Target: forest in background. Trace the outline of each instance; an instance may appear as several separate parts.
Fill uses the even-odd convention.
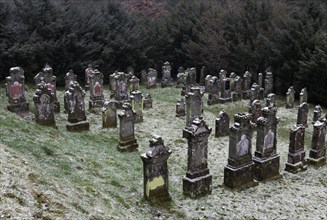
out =
[[[12,66],[20,66],[24,69],[26,80],[32,82],[34,77],[47,63],[53,67],[59,86],[64,84],[64,75],[69,69],[73,69],[80,82],[84,82],[84,71],[89,62],[105,74],[105,81],[116,70],[124,71],[130,66],[134,68],[137,76],[142,69],[155,68],[161,74],[161,67],[166,60],[172,64],[172,74],[176,77],[178,66],[196,67],[198,71],[205,65],[208,74],[215,75],[222,69],[242,75],[248,70],[255,75],[268,69],[274,73],[274,91],[278,94],[285,94],[289,86],[293,85],[298,93],[304,87],[308,88],[310,102],[323,105],[327,105],[327,64],[327,2],[323,0],[178,0],[92,0],[51,0],[0,0],[0,81],[4,80]]]

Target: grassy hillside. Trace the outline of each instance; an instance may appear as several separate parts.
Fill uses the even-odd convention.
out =
[[[229,190],[222,186],[223,180],[223,168],[227,164],[228,150],[228,137],[216,138],[212,134],[209,139],[209,167],[213,176],[213,190],[211,195],[198,199],[191,199],[182,195],[182,177],[185,176],[187,163],[187,147],[186,140],[182,138],[182,130],[184,126],[184,118],[175,118],[175,104],[181,92],[177,88],[160,88],[149,90],[142,87],[142,92],[152,94],[154,109],[144,110],[144,122],[137,124],[135,129],[140,152],[119,152],[116,148],[119,137],[119,129],[102,129],[101,115],[87,113],[91,131],[78,133],[70,133],[66,131],[67,114],[61,113],[56,115],[58,129],[38,125],[33,121],[27,121],[4,109],[8,103],[2,83],[0,91],[0,160],[0,219],[132,219],[153,219],[157,218],[176,219],[198,219],[241,218],[252,219],[275,218],[284,219],[289,218],[300,219],[325,218],[327,214],[327,166],[317,169],[310,167],[307,171],[299,174],[290,174],[283,171],[287,159],[289,130],[296,121],[296,109],[284,109],[284,99],[278,99],[278,115],[281,119],[278,128],[278,151],[281,157],[280,171],[284,175],[281,179],[260,184],[256,187],[239,192]],[[143,199],[143,168],[140,156],[147,148],[151,134],[157,134],[162,136],[166,144],[173,152],[168,162],[170,190],[172,201],[168,203],[152,204]],[[215,118],[221,109],[227,111],[232,119],[232,114],[242,111],[247,111],[248,100],[207,107],[205,97],[204,119],[214,129]],[[306,150],[310,147],[312,128],[311,124],[306,132]],[[30,86],[28,96],[32,113],[34,110],[32,99],[34,87]],[[63,112],[63,90],[59,90],[58,94]],[[313,118],[313,106],[310,107],[309,119]],[[104,97],[109,98],[108,90]],[[90,97],[87,92],[86,102]]]

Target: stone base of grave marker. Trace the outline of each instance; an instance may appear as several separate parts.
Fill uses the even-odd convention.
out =
[[[291,172],[292,173],[296,173],[301,172],[307,170],[307,166],[305,158],[305,151],[304,150],[294,153],[288,153],[288,161],[286,164],[285,171]]]
[[[196,173],[186,173],[186,177],[183,177],[183,194],[192,197],[199,197],[204,196],[211,193],[212,189],[212,176],[209,172],[209,169]]]
[[[60,103],[57,101],[56,100],[53,104],[54,108],[54,112],[56,113],[60,113]]]
[[[91,99],[89,102],[89,110],[93,109],[94,108],[102,108],[104,103],[104,100],[92,101]]]
[[[242,100],[242,93],[238,93],[234,92],[233,94],[232,92],[232,101],[238,101]]]
[[[135,139],[125,140],[126,141],[120,140],[118,145],[117,148],[120,151],[134,151],[138,149],[138,144],[136,139],[134,138]]]
[[[322,166],[326,164],[326,156],[325,158],[326,153],[326,149],[324,148],[318,151],[313,149],[310,149],[309,156],[309,158],[307,158],[307,163],[311,165],[318,166]]]
[[[255,156],[253,157],[253,161],[255,165],[255,179],[259,181],[262,181],[275,178],[281,177],[279,173],[279,166],[280,156],[277,154],[273,156],[268,158],[260,158]]]
[[[208,99],[207,104],[209,105],[213,105],[218,104],[220,99],[219,98],[218,96],[212,94],[208,94]]]
[[[29,103],[25,102],[27,103],[13,104],[11,104],[7,106],[8,111],[16,113],[17,112],[22,112],[27,111],[28,113],[29,109]]]
[[[72,132],[89,131],[89,122],[87,121],[79,121],[81,122],[73,123],[68,122],[66,125],[67,132],[68,131]]]
[[[172,86],[172,80],[166,79],[162,79],[161,84],[161,88],[170,87]]]
[[[50,126],[56,128],[57,128],[55,120],[46,120],[48,121],[42,120],[37,120],[36,118],[36,123],[41,125]]]
[[[244,165],[240,167],[233,167],[229,165],[226,165],[224,169],[224,185],[230,188],[240,190],[252,187],[258,185],[258,182],[254,180],[255,168],[254,164],[252,161],[251,163]]]
[[[219,103],[224,103],[231,102],[232,101],[232,97],[228,98],[221,98],[221,96],[219,99]]]

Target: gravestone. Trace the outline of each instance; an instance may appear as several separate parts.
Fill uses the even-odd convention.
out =
[[[307,88],[303,88],[300,93],[300,98],[299,103],[301,104],[305,102],[307,102],[308,96]]]
[[[224,185],[230,188],[235,189],[242,189],[254,186],[258,184],[254,179],[255,169],[254,164],[252,160],[251,147],[251,141],[245,131],[243,130],[241,125],[236,121],[230,129],[229,136],[229,147],[228,164],[224,168]]]
[[[213,79],[212,81],[213,76],[211,75],[207,75],[205,78],[205,91],[206,93],[210,93],[210,92],[212,89],[212,85]],[[218,81],[217,77],[216,78]]]
[[[177,80],[176,87],[178,88],[182,88],[186,86],[186,79],[187,75],[186,74],[183,67],[179,67],[177,76]]]
[[[265,95],[265,93],[264,95],[265,91],[263,87],[263,75],[264,74],[260,73],[258,75],[258,83],[259,91],[259,95],[258,99],[261,100],[263,100]]]
[[[235,79],[234,84],[235,82],[235,89],[233,93],[232,92],[233,101],[238,101],[242,100],[243,96],[242,86],[243,82],[241,77],[237,76]]]
[[[252,128],[251,122],[252,116],[252,114],[245,112],[239,112],[241,113],[234,114],[234,122],[236,122],[240,124],[242,131],[246,135],[249,140],[250,148],[251,146]]]
[[[141,158],[143,162],[144,187],[144,195],[145,199],[150,199],[155,198],[161,200],[165,200],[170,199],[169,192],[169,180],[167,160],[172,152],[169,148],[164,145],[164,142],[160,136],[154,135],[150,141],[149,148],[146,153],[142,154]]]
[[[190,126],[195,118],[200,117],[202,113],[203,109],[203,105],[202,100],[203,93],[202,93],[200,88],[198,87],[192,87],[190,92],[185,96],[186,106],[186,127]]]
[[[276,117],[277,108],[270,107],[266,107],[262,109],[262,117],[257,118],[257,134],[256,149],[255,154],[253,158],[253,162],[255,163],[255,178],[260,181],[266,180],[271,178],[280,177],[279,172],[279,165],[280,157],[277,153],[277,131],[278,117]]]
[[[202,118],[195,118],[192,123],[192,125],[188,127],[183,130],[183,138],[186,138],[188,142],[188,160],[186,177],[183,177],[183,194],[187,195],[191,197],[195,197],[204,196],[212,192],[212,176],[208,167],[208,162],[207,164],[208,156],[208,138],[212,130],[204,121]]]
[[[170,63],[167,60],[162,67],[162,75],[161,86],[162,88],[167,87],[168,87],[172,86],[171,69]]]
[[[132,106],[128,103],[124,103],[122,106],[123,110],[122,112],[118,113],[118,115],[120,123],[120,138],[118,146],[117,145],[118,150],[123,151],[130,151],[137,150],[138,146],[137,140],[136,140],[134,131],[135,115],[136,113],[132,110]]]
[[[47,65],[41,70],[43,71],[39,72],[34,78],[36,87],[41,81],[41,79],[42,77],[44,81],[48,87],[54,97],[54,112],[59,113],[60,111],[60,103],[58,102],[56,90],[56,76],[53,76],[53,69],[48,65]]]
[[[233,72],[231,73],[229,79],[230,77],[230,86],[232,93],[235,92],[235,80],[237,76],[235,72]]]
[[[254,100],[251,105],[250,110],[251,116],[252,114],[251,121],[251,122],[256,123],[258,118],[262,116],[261,105],[260,101],[258,100]]]
[[[229,117],[227,113],[223,111],[220,111],[215,121],[215,137],[220,137],[229,135]]]
[[[320,105],[316,105],[314,110],[313,119],[313,123],[312,121],[313,125],[316,121],[318,121],[322,114],[322,109]]]
[[[113,101],[105,101],[101,111],[102,111],[102,128],[116,128],[117,126],[117,112],[116,103]]]
[[[223,82],[227,77],[227,71],[222,69],[221,69],[219,73],[219,85],[220,87],[223,83]]]
[[[311,148],[309,153],[308,164],[316,165],[317,166],[321,166],[326,164],[326,149],[325,145],[326,135],[326,120],[325,118],[321,118],[314,123],[314,127],[311,144]]]
[[[289,145],[288,162],[287,160],[285,171],[287,171],[293,173],[297,173],[303,171],[305,171],[307,168],[305,157],[304,142],[305,131],[305,127],[301,124],[297,125],[296,125],[291,129],[290,134],[290,141]]]
[[[146,84],[147,80],[147,74],[146,70],[142,69],[141,72],[141,82],[144,84]]]
[[[196,68],[194,67],[193,67],[188,69],[188,73],[190,77],[190,84],[187,85],[191,86],[195,86],[197,83],[196,79],[197,80]]]
[[[273,76],[272,72],[268,71],[266,73],[265,86],[264,93],[265,97],[269,94],[273,92]]]
[[[251,73],[248,71],[246,71],[243,76],[243,85],[242,89],[243,95],[243,99],[248,99],[250,98],[251,82]]]
[[[204,66],[202,66],[200,73],[200,77],[199,84],[202,86],[206,85],[205,84],[205,78],[207,74],[206,73],[206,67]]]
[[[110,94],[110,98],[114,98],[115,96],[116,85],[117,81],[116,82],[115,77],[119,75],[118,72],[119,71],[115,71],[113,74],[109,75],[109,86]]]
[[[140,80],[135,76],[131,76],[133,77],[130,79],[130,94],[134,91],[140,90],[139,89],[139,84]]]
[[[54,97],[50,90],[49,90],[47,85],[41,78],[41,82],[38,84],[35,95],[34,94],[33,99],[35,106],[35,117],[36,123],[43,125],[56,127],[56,125],[54,113]]]
[[[114,78],[115,82],[114,98],[119,108],[123,105],[124,102],[128,102],[129,100],[128,93],[127,89],[128,87],[127,83],[128,77],[124,72],[117,72]]]
[[[90,81],[90,77],[93,73],[94,70],[91,64],[89,64],[87,68],[85,70],[85,89],[88,90],[89,88]]]
[[[68,70],[70,71],[66,73],[65,78],[65,90],[68,90],[71,83],[72,83],[77,80],[77,76],[74,74],[73,70]]]
[[[210,105],[218,104],[219,102],[219,89],[218,84],[219,86],[218,78],[216,77],[211,77],[210,81],[207,83],[209,83],[208,88],[208,99],[207,104]]]
[[[303,103],[302,103],[298,109],[297,122],[298,125],[301,124],[306,127],[308,126],[307,120],[308,118],[309,105],[305,102]]]
[[[89,86],[90,90],[90,94],[89,109],[98,108],[102,108],[104,102],[103,85],[103,75],[99,70],[95,69],[93,72],[93,73],[89,78],[90,82]]]
[[[29,110],[29,104],[26,99],[25,92],[25,83],[24,70],[20,67],[11,67],[9,71],[10,76],[6,77],[6,94],[8,98],[9,105],[7,107],[8,110],[12,112],[28,112]]]
[[[130,66],[129,65],[126,69],[127,74],[131,76],[131,77],[134,76],[134,68]]]
[[[148,109],[153,107],[152,104],[153,102],[150,94],[145,94],[143,101],[143,109]]]
[[[134,110],[135,114],[135,123],[143,122],[143,111],[142,113],[143,107],[143,97],[142,92],[141,92],[138,90],[131,92],[131,97],[132,109]]]
[[[184,117],[185,115],[185,107],[186,109],[185,105],[184,98],[182,98],[179,100],[178,101],[176,105],[176,117]]]
[[[84,100],[85,96],[85,92],[78,83],[76,80],[74,83],[70,84],[70,88],[66,91],[64,95],[65,109],[68,114],[68,122],[66,126],[67,131],[88,131],[89,129],[89,123],[87,120],[85,112],[85,104]]]
[[[148,89],[152,88],[156,88],[157,78],[157,71],[155,69],[149,68],[147,75],[146,88]]]
[[[286,108],[293,108],[294,106],[295,97],[294,99],[295,94],[295,91],[293,86],[291,86],[288,90],[286,94]]]
[[[221,91],[220,95],[219,100],[220,103],[224,103],[232,101],[232,97],[231,92],[230,83],[229,79],[226,78],[220,81],[221,83],[221,88],[220,86]]]
[[[266,102],[266,107],[274,107],[276,106],[275,102],[276,104],[276,95],[273,93],[271,93],[267,95]]]
[[[251,105],[252,104],[254,100],[259,100],[259,98],[260,88],[258,84],[254,83],[253,84],[251,87],[250,94],[250,107]]]

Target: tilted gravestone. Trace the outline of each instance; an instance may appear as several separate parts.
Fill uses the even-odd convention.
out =
[[[68,90],[71,83],[74,83],[72,82],[76,81],[77,77],[74,73],[73,70],[68,70],[70,71],[66,73],[65,78],[65,90]]]
[[[229,147],[228,164],[224,168],[224,185],[230,188],[235,189],[242,189],[254,186],[258,184],[254,179],[255,169],[254,164],[252,160],[251,147],[251,141],[246,133],[238,122],[235,122],[230,129],[229,138]]]
[[[277,153],[277,131],[278,117],[276,117],[277,108],[272,108],[266,107],[262,109],[262,117],[257,118],[257,134],[256,149],[255,154],[253,158],[253,162],[255,163],[255,178],[260,181],[265,180],[272,178],[279,177],[279,165],[280,157]]]
[[[138,145],[137,141],[135,137],[134,127],[135,121],[135,114],[136,114],[133,110],[131,104],[127,103],[122,104],[123,111],[118,114],[119,119],[120,123],[120,138],[118,146],[117,145],[118,150],[123,151],[132,151],[137,149]]]
[[[39,72],[34,78],[36,87],[41,81],[41,77],[43,79],[46,84],[53,95],[55,100],[54,101],[54,111],[58,113],[60,112],[60,103],[58,102],[56,90],[56,76],[53,76],[53,69],[48,65],[47,65],[41,70],[43,71]]]
[[[298,109],[297,122],[297,124],[301,124],[306,127],[308,126],[307,120],[308,118],[309,105],[308,104],[304,102],[305,103],[302,103]]]
[[[243,84],[242,89],[243,95],[243,99],[248,99],[250,98],[251,82],[251,73],[248,71],[246,71],[243,76]]]
[[[140,80],[135,76],[131,76],[133,77],[130,79],[130,94],[134,91],[140,90],[139,89],[139,84]]]
[[[274,107],[276,106],[275,102],[276,104],[276,95],[273,93],[271,93],[267,95],[266,102],[266,107]]]
[[[233,101],[238,101],[242,100],[243,96],[242,86],[243,82],[242,78],[238,76],[236,76],[234,83],[235,83],[234,87],[235,86],[234,92],[232,94]]]
[[[155,69],[149,68],[147,75],[146,88],[148,89],[152,88],[156,88],[157,78],[157,71]]]
[[[192,87],[190,92],[185,96],[186,104],[186,127],[187,127],[192,124],[193,120],[197,117],[200,117],[202,113],[203,109],[203,105],[202,100],[203,93],[202,93],[200,88],[198,87]]]
[[[105,101],[101,111],[102,111],[102,128],[116,128],[117,126],[117,112],[116,103],[113,101]]]
[[[305,157],[304,142],[305,131],[305,127],[301,124],[297,125],[296,125],[291,129],[290,134],[290,139],[289,148],[288,159],[286,164],[285,171],[287,171],[293,173],[297,173],[303,171],[305,171],[307,168]]]
[[[204,196],[212,192],[212,176],[208,167],[208,162],[207,164],[208,156],[208,138],[212,130],[204,121],[202,118],[195,118],[192,123],[192,125],[188,127],[183,130],[183,137],[188,140],[188,160],[186,177],[183,177],[183,194],[194,197]]]
[[[135,123],[142,122],[143,122],[143,111],[142,113],[143,107],[143,97],[142,92],[141,92],[138,90],[131,92],[131,97],[132,108],[135,112]]]
[[[305,102],[308,102],[308,92],[306,87],[304,88],[300,91],[300,98],[299,103],[301,104]]]
[[[219,100],[220,103],[224,103],[232,101],[232,96],[231,92],[230,83],[229,79],[226,78],[220,81],[220,91],[221,89]]]
[[[185,107],[186,109],[184,98],[182,98],[177,102],[176,107],[176,117],[184,117],[185,115]]]
[[[12,67],[9,72],[10,76],[6,77],[6,94],[8,98],[9,105],[7,107],[8,110],[12,112],[19,112],[17,111],[28,112],[29,110],[29,104],[26,99],[25,92],[25,83],[24,70],[20,67]]]
[[[220,111],[215,121],[215,137],[220,137],[229,135],[229,117],[227,113],[223,111]]]
[[[172,86],[172,81],[173,81],[171,77],[171,67],[169,62],[167,60],[162,67],[162,74],[161,87],[164,88],[164,87],[168,87]]]
[[[34,95],[33,99],[35,106],[35,117],[36,123],[43,125],[56,127],[56,125],[54,113],[54,97],[45,82],[41,79],[41,82],[38,84],[35,95]]]
[[[103,83],[103,75],[99,70],[95,69],[90,77],[90,94],[89,109],[98,108],[102,108],[104,102]]]
[[[311,144],[311,148],[309,153],[308,164],[319,166],[326,164],[326,148],[325,144],[326,136],[326,120],[325,118],[321,118],[314,123],[314,127]]]
[[[316,105],[314,110],[313,119],[313,123],[312,121],[313,125],[316,121],[318,121],[322,114],[322,109],[320,105]]]
[[[143,109],[148,109],[153,107],[153,101],[150,94],[145,94],[143,101]]]
[[[264,93],[265,97],[269,94],[273,92],[273,76],[272,72],[268,71],[266,73],[266,77],[265,82],[264,80],[265,86]]]
[[[210,105],[218,104],[219,102],[219,83],[218,78],[214,76],[213,78],[212,76],[208,83],[208,90],[207,90],[209,94],[208,95],[208,99],[207,104]]]
[[[161,137],[157,135],[153,135],[152,139],[150,141],[149,148],[146,153],[142,154],[141,158],[143,162],[144,189],[144,195],[145,199],[151,199],[153,198],[161,200],[165,200],[170,199],[169,192],[169,183],[168,166],[167,161],[169,157],[172,152],[169,148],[164,145],[164,142]]]
[[[87,120],[85,110],[85,102],[84,100],[85,96],[85,92],[78,83],[78,82],[75,81],[74,83],[70,84],[70,88],[65,92],[64,97],[65,106],[65,110],[68,114],[68,122],[66,125],[66,129],[69,131],[88,131],[89,129],[89,123]]]
[[[295,95],[295,91],[293,86],[291,86],[288,90],[286,94],[286,108],[292,108],[294,107]]]
[[[87,68],[85,70],[85,89],[88,90],[89,88],[90,81],[90,77],[93,73],[94,70],[91,64],[89,64]]]

